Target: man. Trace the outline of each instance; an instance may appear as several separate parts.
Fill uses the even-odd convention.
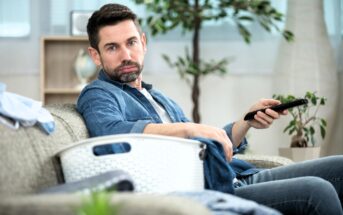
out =
[[[95,64],[102,67],[98,79],[90,84],[82,91],[77,104],[78,110],[84,118],[91,136],[97,136],[124,133],[136,133],[155,134],[187,138],[202,137],[216,140],[221,143],[228,163],[232,160],[233,151],[242,148],[246,142],[244,137],[250,128],[268,128],[274,120],[279,118],[280,114],[268,108],[265,113],[259,112],[255,115],[254,120],[248,121],[240,120],[226,126],[222,129],[202,124],[192,123],[187,119],[179,106],[169,98],[142,81],[142,73],[146,48],[146,36],[141,30],[135,14],[128,8],[122,5],[114,4],[108,4],[93,13],[87,27],[90,44],[88,50]],[[235,195],[252,200],[277,209],[286,214],[343,214],[341,205],[343,189],[343,156],[336,156],[269,170],[255,171],[240,176],[238,181],[245,186],[240,186],[235,189]],[[251,107],[250,111],[279,104],[279,101],[271,99],[262,99]],[[285,110],[282,115],[287,114]]]

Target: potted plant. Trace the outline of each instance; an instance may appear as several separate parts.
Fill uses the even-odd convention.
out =
[[[289,157],[295,161],[299,161],[311,159],[319,157],[320,151],[320,147],[317,147],[316,136],[316,132],[319,128],[321,138],[324,139],[326,135],[326,131],[327,123],[325,119],[318,116],[318,111],[320,107],[325,105],[327,99],[323,97],[318,97],[315,92],[306,92],[304,98],[308,100],[308,104],[289,109],[289,115],[291,116],[291,120],[282,132],[287,133],[292,136],[291,141],[290,148],[280,148],[279,152],[281,156]],[[273,95],[273,98],[279,100],[283,103],[291,101],[297,98],[292,95]]]
[[[176,68],[180,75],[190,83],[192,90],[191,94],[193,105],[192,117],[194,122],[199,123],[201,119],[200,115],[199,106],[200,87],[199,84],[200,78],[207,75],[216,73],[223,74],[227,72],[226,67],[228,63],[227,59],[206,61],[200,58],[200,41],[201,31],[204,23],[210,21],[215,21],[227,19],[234,21],[240,34],[246,43],[250,43],[251,35],[249,29],[245,27],[244,22],[250,22],[257,21],[266,31],[270,32],[274,29],[280,32],[287,41],[293,41],[293,35],[290,31],[279,29],[276,23],[283,21],[283,15],[272,6],[269,0],[253,0],[249,1],[237,0],[211,0],[177,1],[155,0],[133,0],[138,4],[144,4],[148,11],[154,12],[147,16],[145,22],[150,29],[152,35],[163,34],[178,27],[182,28],[183,32],[192,32],[192,50],[190,55],[187,49],[184,57],[178,57],[175,63],[166,55],[163,56],[169,65]]]

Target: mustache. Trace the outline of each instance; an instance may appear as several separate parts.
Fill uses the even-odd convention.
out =
[[[136,62],[128,60],[123,61],[117,68],[118,69],[119,69],[126,66],[136,66],[138,68],[142,67]]]

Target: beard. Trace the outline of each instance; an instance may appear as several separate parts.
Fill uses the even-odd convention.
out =
[[[122,64],[117,67],[113,69],[105,68],[104,69],[106,73],[110,78],[111,80],[116,81],[122,83],[127,83],[135,81],[140,75],[143,68],[143,66],[136,62],[132,61],[123,61]],[[125,67],[126,66],[132,66],[136,67],[136,70],[131,72],[126,73],[122,72],[123,67]]]

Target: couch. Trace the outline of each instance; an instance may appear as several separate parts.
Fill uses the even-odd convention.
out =
[[[40,190],[59,184],[62,180],[58,165],[54,161],[53,157],[57,151],[73,144],[78,141],[89,138],[87,129],[82,118],[77,112],[74,104],[58,104],[54,105],[46,106],[53,116],[56,124],[55,132],[51,135],[47,135],[37,127],[22,127],[18,130],[14,131],[0,124],[0,148],[1,152],[0,161],[0,214],[47,214],[51,215],[58,214],[75,214],[75,210],[82,202],[81,194],[65,194],[47,195],[37,194]],[[137,195],[130,193],[113,193],[110,198],[111,204],[121,204],[121,209],[120,214],[208,214],[211,213],[203,206],[191,200],[180,197],[143,194]],[[289,159],[273,156],[239,155],[240,158],[245,159],[254,163],[263,168],[270,168],[291,163]]]

